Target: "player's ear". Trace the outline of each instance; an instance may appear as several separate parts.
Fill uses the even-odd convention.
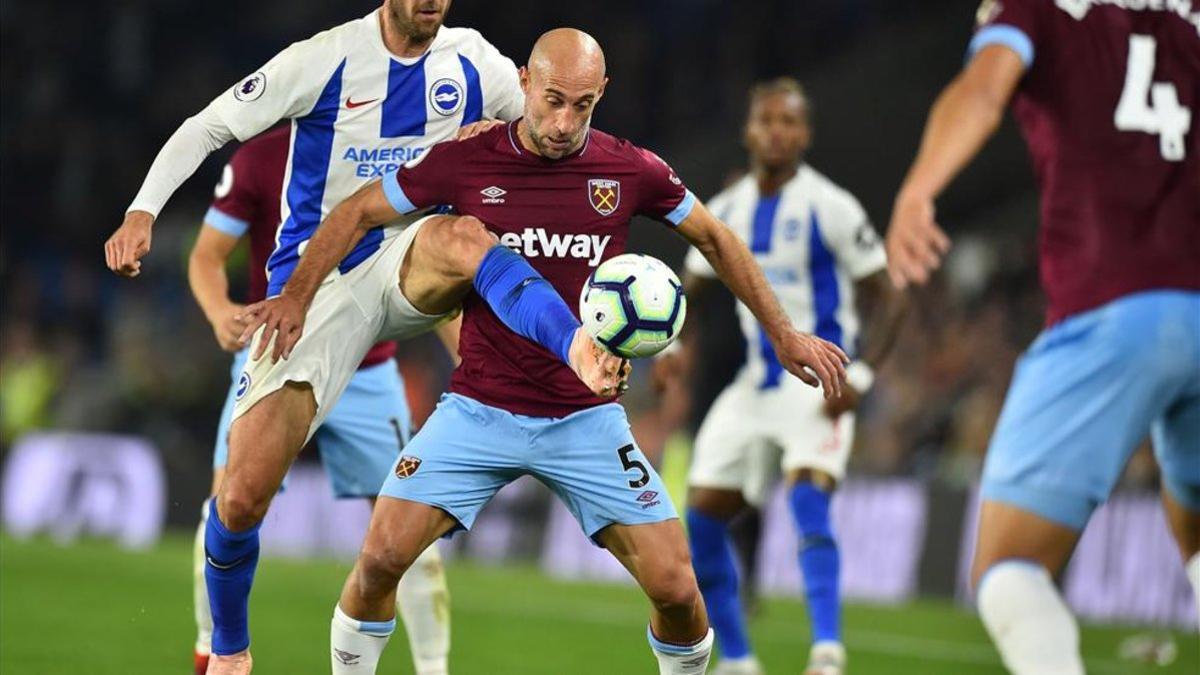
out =
[[[599,87],[596,97],[597,103],[604,95],[609,78],[605,76],[602,81]]]
[[[530,95],[530,74],[527,66],[521,66],[519,69],[519,85],[527,100]]]

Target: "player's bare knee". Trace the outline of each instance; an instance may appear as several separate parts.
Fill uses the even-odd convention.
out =
[[[675,564],[651,575],[646,584],[646,591],[650,600],[659,611],[666,614],[682,613],[686,614],[691,612],[699,601],[700,593],[689,559],[681,564]]]
[[[363,589],[391,589],[414,563],[420,553],[409,547],[390,542],[375,542],[368,540],[364,544],[359,557],[359,566]]]
[[[262,495],[259,491],[243,485],[234,480],[228,480],[221,486],[217,499],[217,508],[221,522],[228,531],[239,532],[251,529],[262,521],[269,507],[271,497]]]
[[[498,240],[478,219],[470,216],[462,216],[440,223],[437,229],[437,235],[431,242],[437,247],[448,270],[458,276],[472,279],[482,259]]]

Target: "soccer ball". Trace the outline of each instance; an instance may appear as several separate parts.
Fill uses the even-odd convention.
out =
[[[590,275],[581,292],[579,309],[584,327],[595,340],[613,354],[625,358],[638,358],[651,356],[666,348],[678,335],[686,316],[686,301],[679,278],[666,264],[650,256],[635,254],[623,254],[605,261]]]

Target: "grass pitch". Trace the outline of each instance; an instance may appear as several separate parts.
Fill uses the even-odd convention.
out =
[[[98,542],[61,547],[44,540],[19,542],[7,537],[0,539],[0,672],[7,674],[153,674],[190,672],[194,630],[191,616],[190,539],[176,534],[152,551],[132,554]],[[644,638],[647,605],[636,589],[622,586],[555,581],[530,568],[490,567],[455,562],[448,570],[452,599],[452,670],[459,675],[493,674],[602,675],[656,672]],[[844,620],[851,674],[926,675],[1003,674],[1003,669],[977,618],[946,601],[922,601],[900,606],[850,605]],[[250,607],[257,674],[328,673],[328,620],[349,566],[345,562],[266,559],[261,562]],[[768,600],[751,626],[753,641],[768,673],[799,673],[807,653],[808,628],[803,605],[792,599]],[[1131,664],[1117,659],[1117,644],[1138,629],[1084,627],[1082,641],[1090,673],[1156,674],[1200,672],[1200,646],[1195,635],[1175,634],[1180,653],[1172,667]],[[389,645],[379,673],[411,673],[407,642],[399,632]]]

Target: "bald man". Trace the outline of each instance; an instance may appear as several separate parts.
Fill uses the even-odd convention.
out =
[[[485,231],[501,245],[487,250],[474,278],[475,293],[462,298],[463,322],[459,350],[462,361],[436,411],[404,451],[382,488],[363,549],[346,583],[331,625],[331,660],[334,674],[373,673],[394,625],[395,584],[423,550],[443,535],[470,528],[478,512],[500,488],[523,475],[532,475],[558,494],[591,539],[608,550],[630,571],[652,603],[647,637],[662,674],[703,673],[713,642],[680,521],[660,479],[633,439],[623,408],[612,400],[616,390],[590,391],[553,351],[513,334],[501,315],[513,290],[528,284],[524,268],[532,266],[556,296],[576,298],[592,270],[602,261],[624,252],[631,217],[638,213],[662,221],[699,249],[722,280],[758,317],[786,369],[814,387],[822,383],[828,396],[839,395],[846,357],[834,344],[794,330],[745,244],[707,211],[657,155],[590,127],[590,118],[607,85],[603,53],[595,40],[578,30],[560,29],[541,36],[519,76],[525,98],[524,117],[464,141],[437,145],[419,160],[389,174],[336,207],[311,242],[283,294],[302,307],[312,300],[318,285],[356,238],[372,226],[433,205],[452,205],[465,242]],[[418,237],[412,254],[429,260],[459,254],[463,240],[428,241],[443,250],[427,251]],[[558,321],[548,309],[540,323]]]

